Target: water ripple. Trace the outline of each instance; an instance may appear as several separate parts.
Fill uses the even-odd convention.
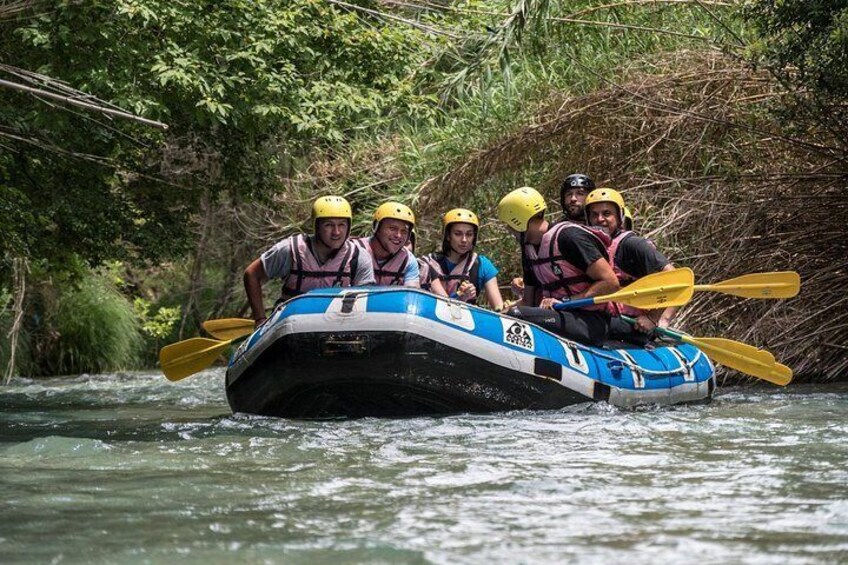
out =
[[[832,563],[848,561],[848,420],[848,386],[724,389],[710,405],[622,410],[600,403],[561,411],[409,419],[308,422],[230,414],[222,391],[223,373],[214,370],[173,385],[155,374],[115,374],[17,382],[0,393],[0,498],[6,511],[0,515],[0,555],[3,561],[205,562],[366,563],[658,563]]]

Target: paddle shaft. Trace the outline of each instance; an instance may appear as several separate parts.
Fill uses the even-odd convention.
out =
[[[693,292],[694,276],[690,268],[683,268],[666,271],[662,271],[648,275],[637,280],[626,287],[612,294],[576,299],[553,305],[556,310],[573,309],[609,302],[617,302],[638,308],[647,309],[663,308],[684,305],[691,297]]]

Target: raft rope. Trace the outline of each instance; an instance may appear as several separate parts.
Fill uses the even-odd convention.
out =
[[[564,343],[575,348],[610,361],[618,362],[627,367],[633,372],[637,371],[643,375],[655,378],[670,376],[691,372],[695,365],[701,358],[704,355],[702,351],[696,348],[697,353],[693,359],[675,369],[663,370],[654,370],[643,367],[628,360],[623,358],[618,358],[606,353],[602,350],[584,345],[576,342],[559,338]]]

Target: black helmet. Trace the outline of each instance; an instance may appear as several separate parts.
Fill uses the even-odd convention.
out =
[[[590,191],[595,189],[595,184],[590,178],[583,174],[579,173],[575,173],[572,175],[568,175],[562,183],[562,185],[559,190],[563,192],[572,188],[584,188]]]
[[[578,174],[572,174],[566,177],[563,182],[560,189],[561,200],[567,190],[578,188],[582,188],[588,191],[594,190],[596,187],[595,183],[586,175],[577,173]]]

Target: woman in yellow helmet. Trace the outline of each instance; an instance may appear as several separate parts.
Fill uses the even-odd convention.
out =
[[[374,284],[375,280],[371,259],[350,241],[349,236],[352,213],[350,205],[342,196],[327,196],[316,199],[312,208],[312,235],[298,234],[285,238],[266,251],[249,265],[244,272],[244,286],[256,326],[260,325],[266,320],[262,289],[263,284],[267,279],[279,278],[283,283],[283,300],[316,288],[357,286]]]
[[[498,270],[486,256],[475,253],[479,225],[478,217],[471,210],[456,208],[444,214],[442,219],[443,227],[442,251],[430,254],[424,259],[435,269],[440,269],[443,274],[441,282],[449,296],[471,303],[476,303],[479,296],[485,294],[487,301],[494,310],[501,311],[504,303],[498,285],[497,276]]]

